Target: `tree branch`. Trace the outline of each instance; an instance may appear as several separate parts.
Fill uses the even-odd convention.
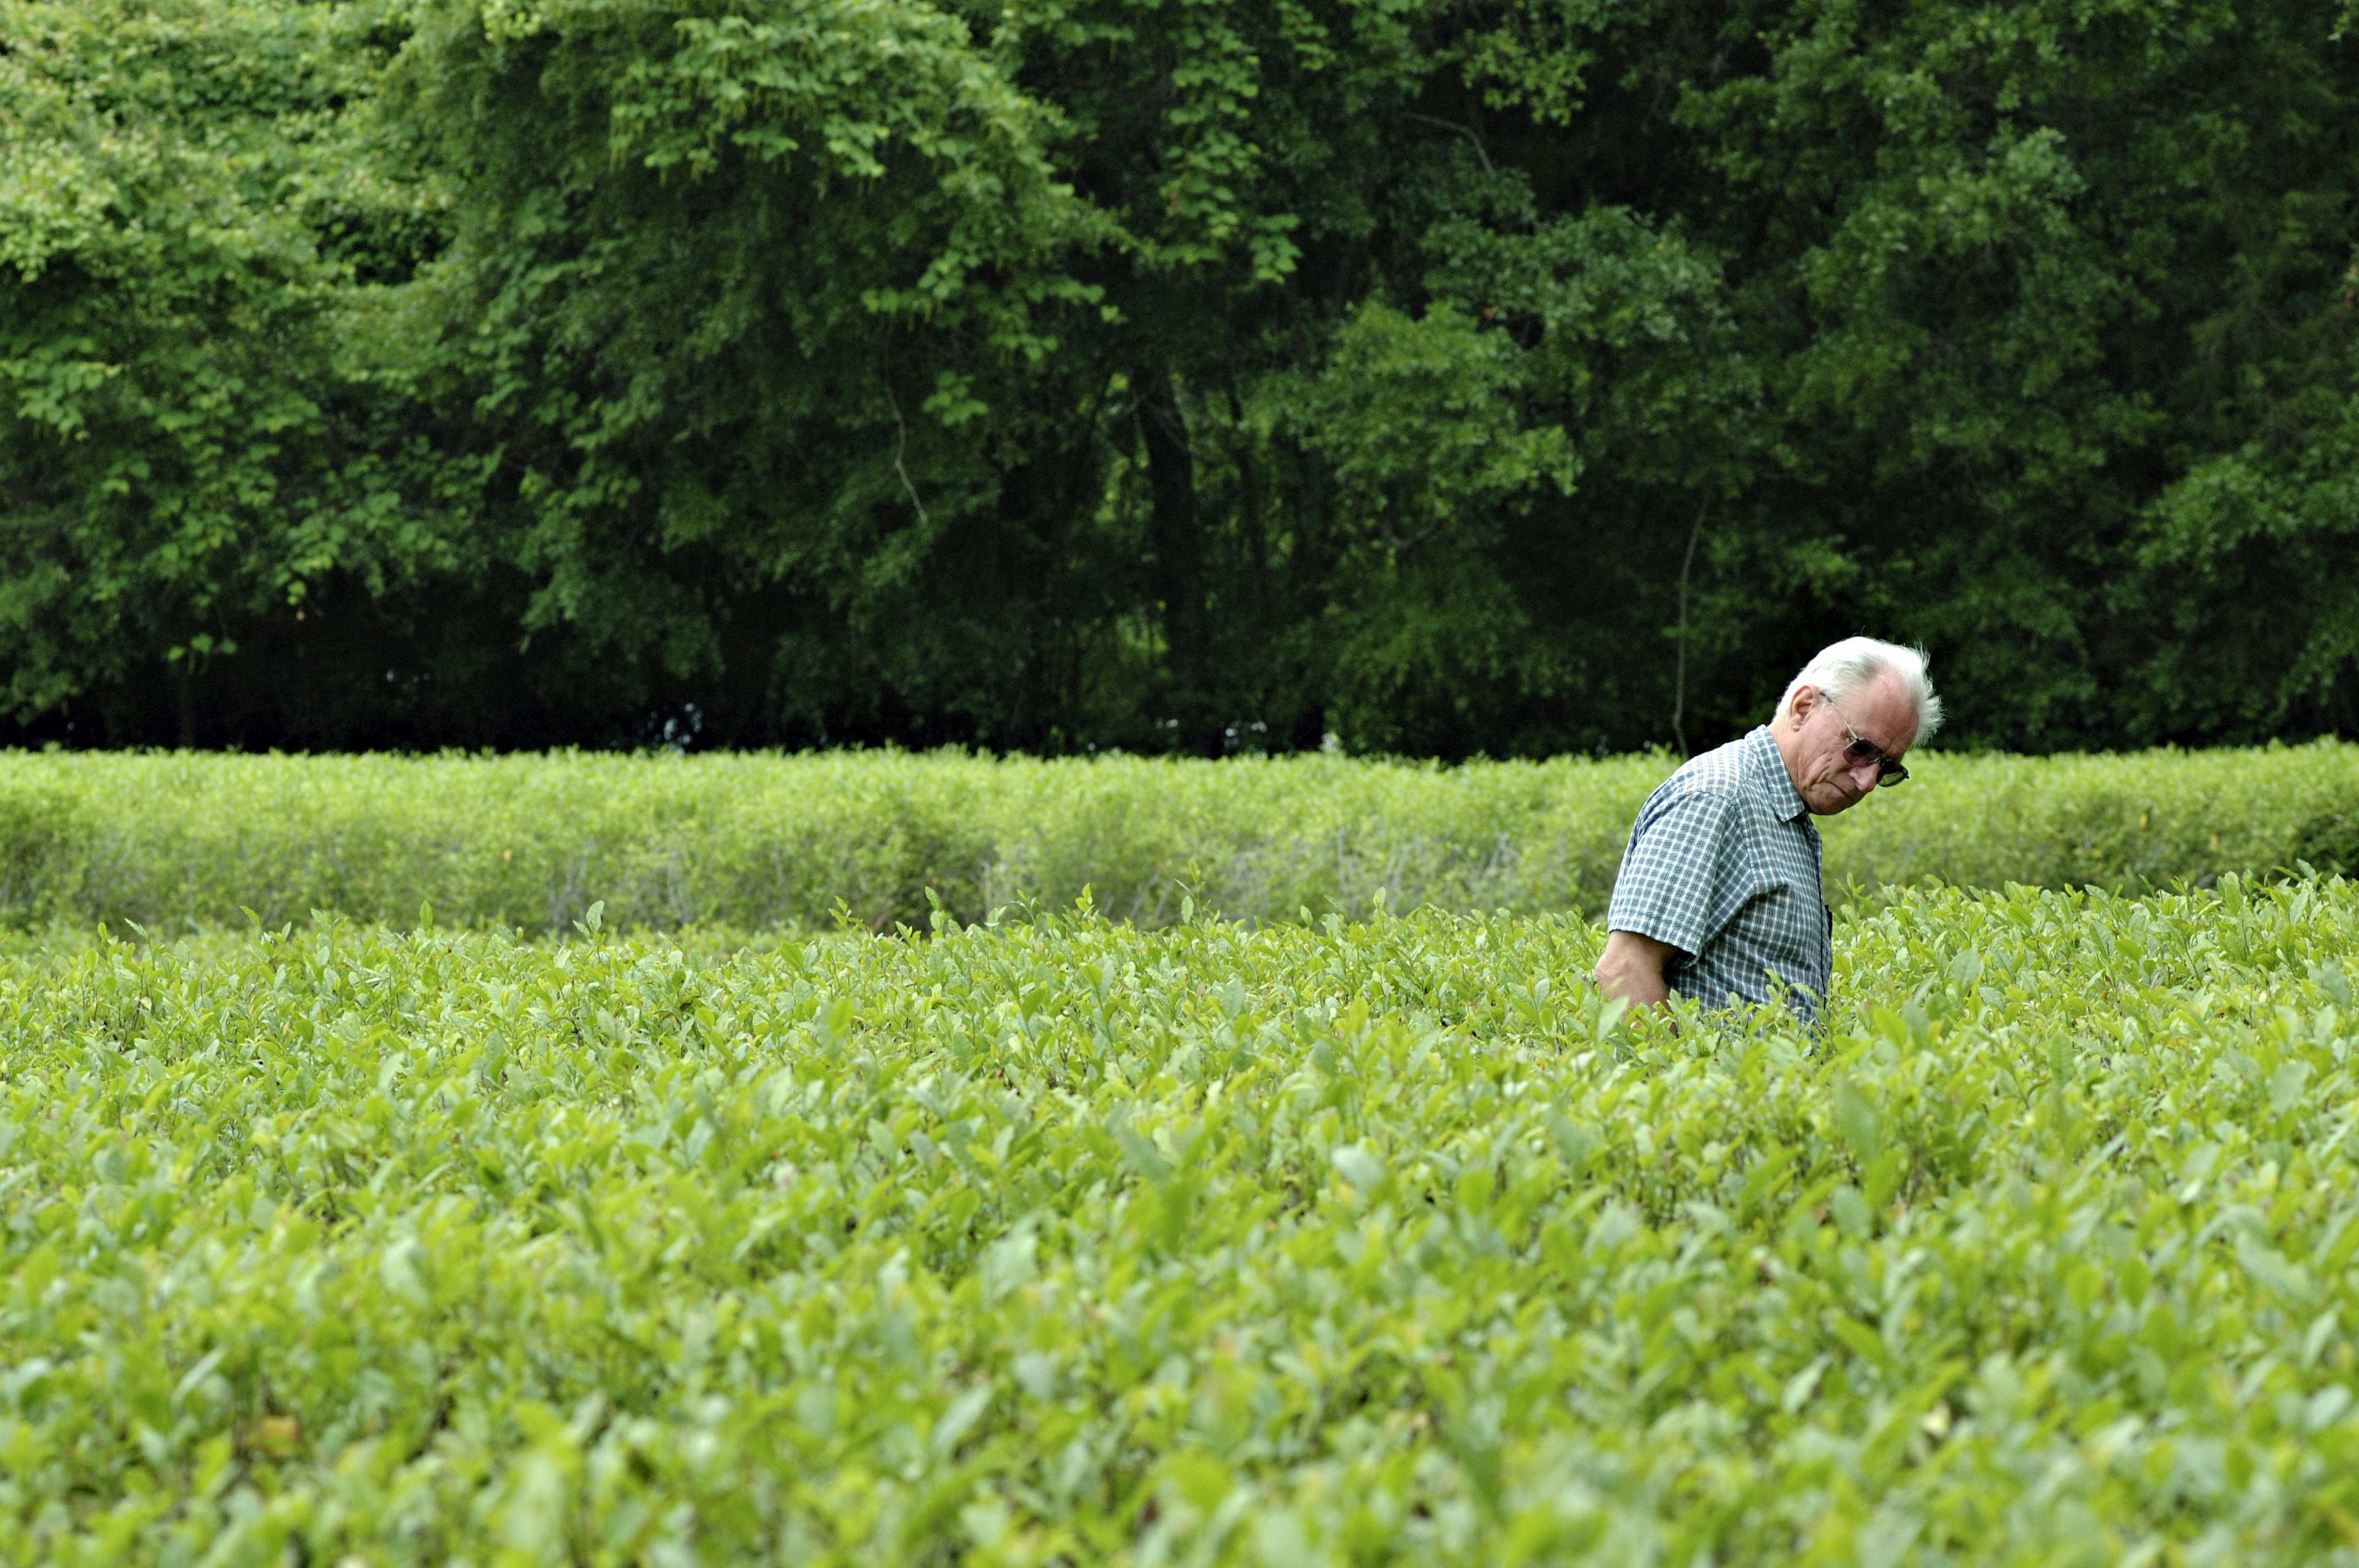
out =
[[[1679,583],[1676,679],[1672,720],[1676,741],[1683,756],[1691,754],[1684,734],[1683,719],[1687,655],[1690,585],[1693,560],[1709,510],[1710,502],[1708,497],[1701,507],[1688,542]]]

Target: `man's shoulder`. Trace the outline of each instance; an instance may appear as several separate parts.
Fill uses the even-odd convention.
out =
[[[1736,798],[1745,794],[1757,762],[1755,754],[1764,731],[1757,730],[1690,759],[1657,789],[1657,797],[1666,802],[1698,797]]]

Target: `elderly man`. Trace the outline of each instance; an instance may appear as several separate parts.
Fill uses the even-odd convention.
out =
[[[1773,984],[1782,983],[1795,1010],[1813,1022],[1830,979],[1832,919],[1822,895],[1821,838],[1809,816],[1845,811],[1876,787],[1904,782],[1903,753],[1939,727],[1942,708],[1929,682],[1923,651],[1856,636],[1823,648],[1788,684],[1770,723],[1686,763],[1647,798],[1634,827],[1608,911],[1609,937],[1595,973],[1606,994],[1641,1004],[1658,1004],[1672,991],[1712,1006],[1770,1000]]]

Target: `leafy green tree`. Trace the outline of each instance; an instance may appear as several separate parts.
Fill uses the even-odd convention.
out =
[[[0,635],[8,644],[5,700],[15,718],[79,711],[101,729],[107,697],[191,739],[194,686],[209,668],[245,657],[255,621],[299,618],[324,579],[352,578],[375,597],[462,565],[476,547],[442,503],[444,455],[405,439],[399,366],[385,354],[393,308],[369,278],[429,241],[435,223],[431,193],[383,177],[384,163],[355,140],[339,106],[365,92],[380,58],[347,12],[280,4],[10,1],[0,8]]]
[[[434,129],[439,163],[460,191],[451,251],[421,285],[441,330],[433,360],[473,394],[473,416],[453,438],[496,465],[488,506],[499,548],[534,584],[521,630],[559,638],[627,704],[699,701],[727,740],[866,733],[975,732],[1023,697],[1021,669],[982,676],[1004,637],[1060,592],[1069,565],[1026,538],[1029,506],[1005,522],[1011,453],[1071,441],[1071,409],[1027,410],[1019,394],[1059,352],[1061,321],[1096,308],[1093,290],[1060,265],[1110,232],[1055,175],[1043,146],[1060,129],[953,17],[925,6],[843,0],[789,5],[657,5],[582,0],[532,7],[424,3],[390,87],[396,114]],[[1087,477],[1045,474],[1048,490]]]

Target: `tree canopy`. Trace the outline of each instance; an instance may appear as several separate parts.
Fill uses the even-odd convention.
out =
[[[1362,749],[1454,757],[1710,743],[1754,722],[1810,650],[1855,631],[1925,643],[1962,742],[2038,750],[2351,731],[2359,693],[2359,122],[2350,16],[2293,0],[0,0],[0,696],[18,740],[297,747],[896,741],[1046,750]]]

